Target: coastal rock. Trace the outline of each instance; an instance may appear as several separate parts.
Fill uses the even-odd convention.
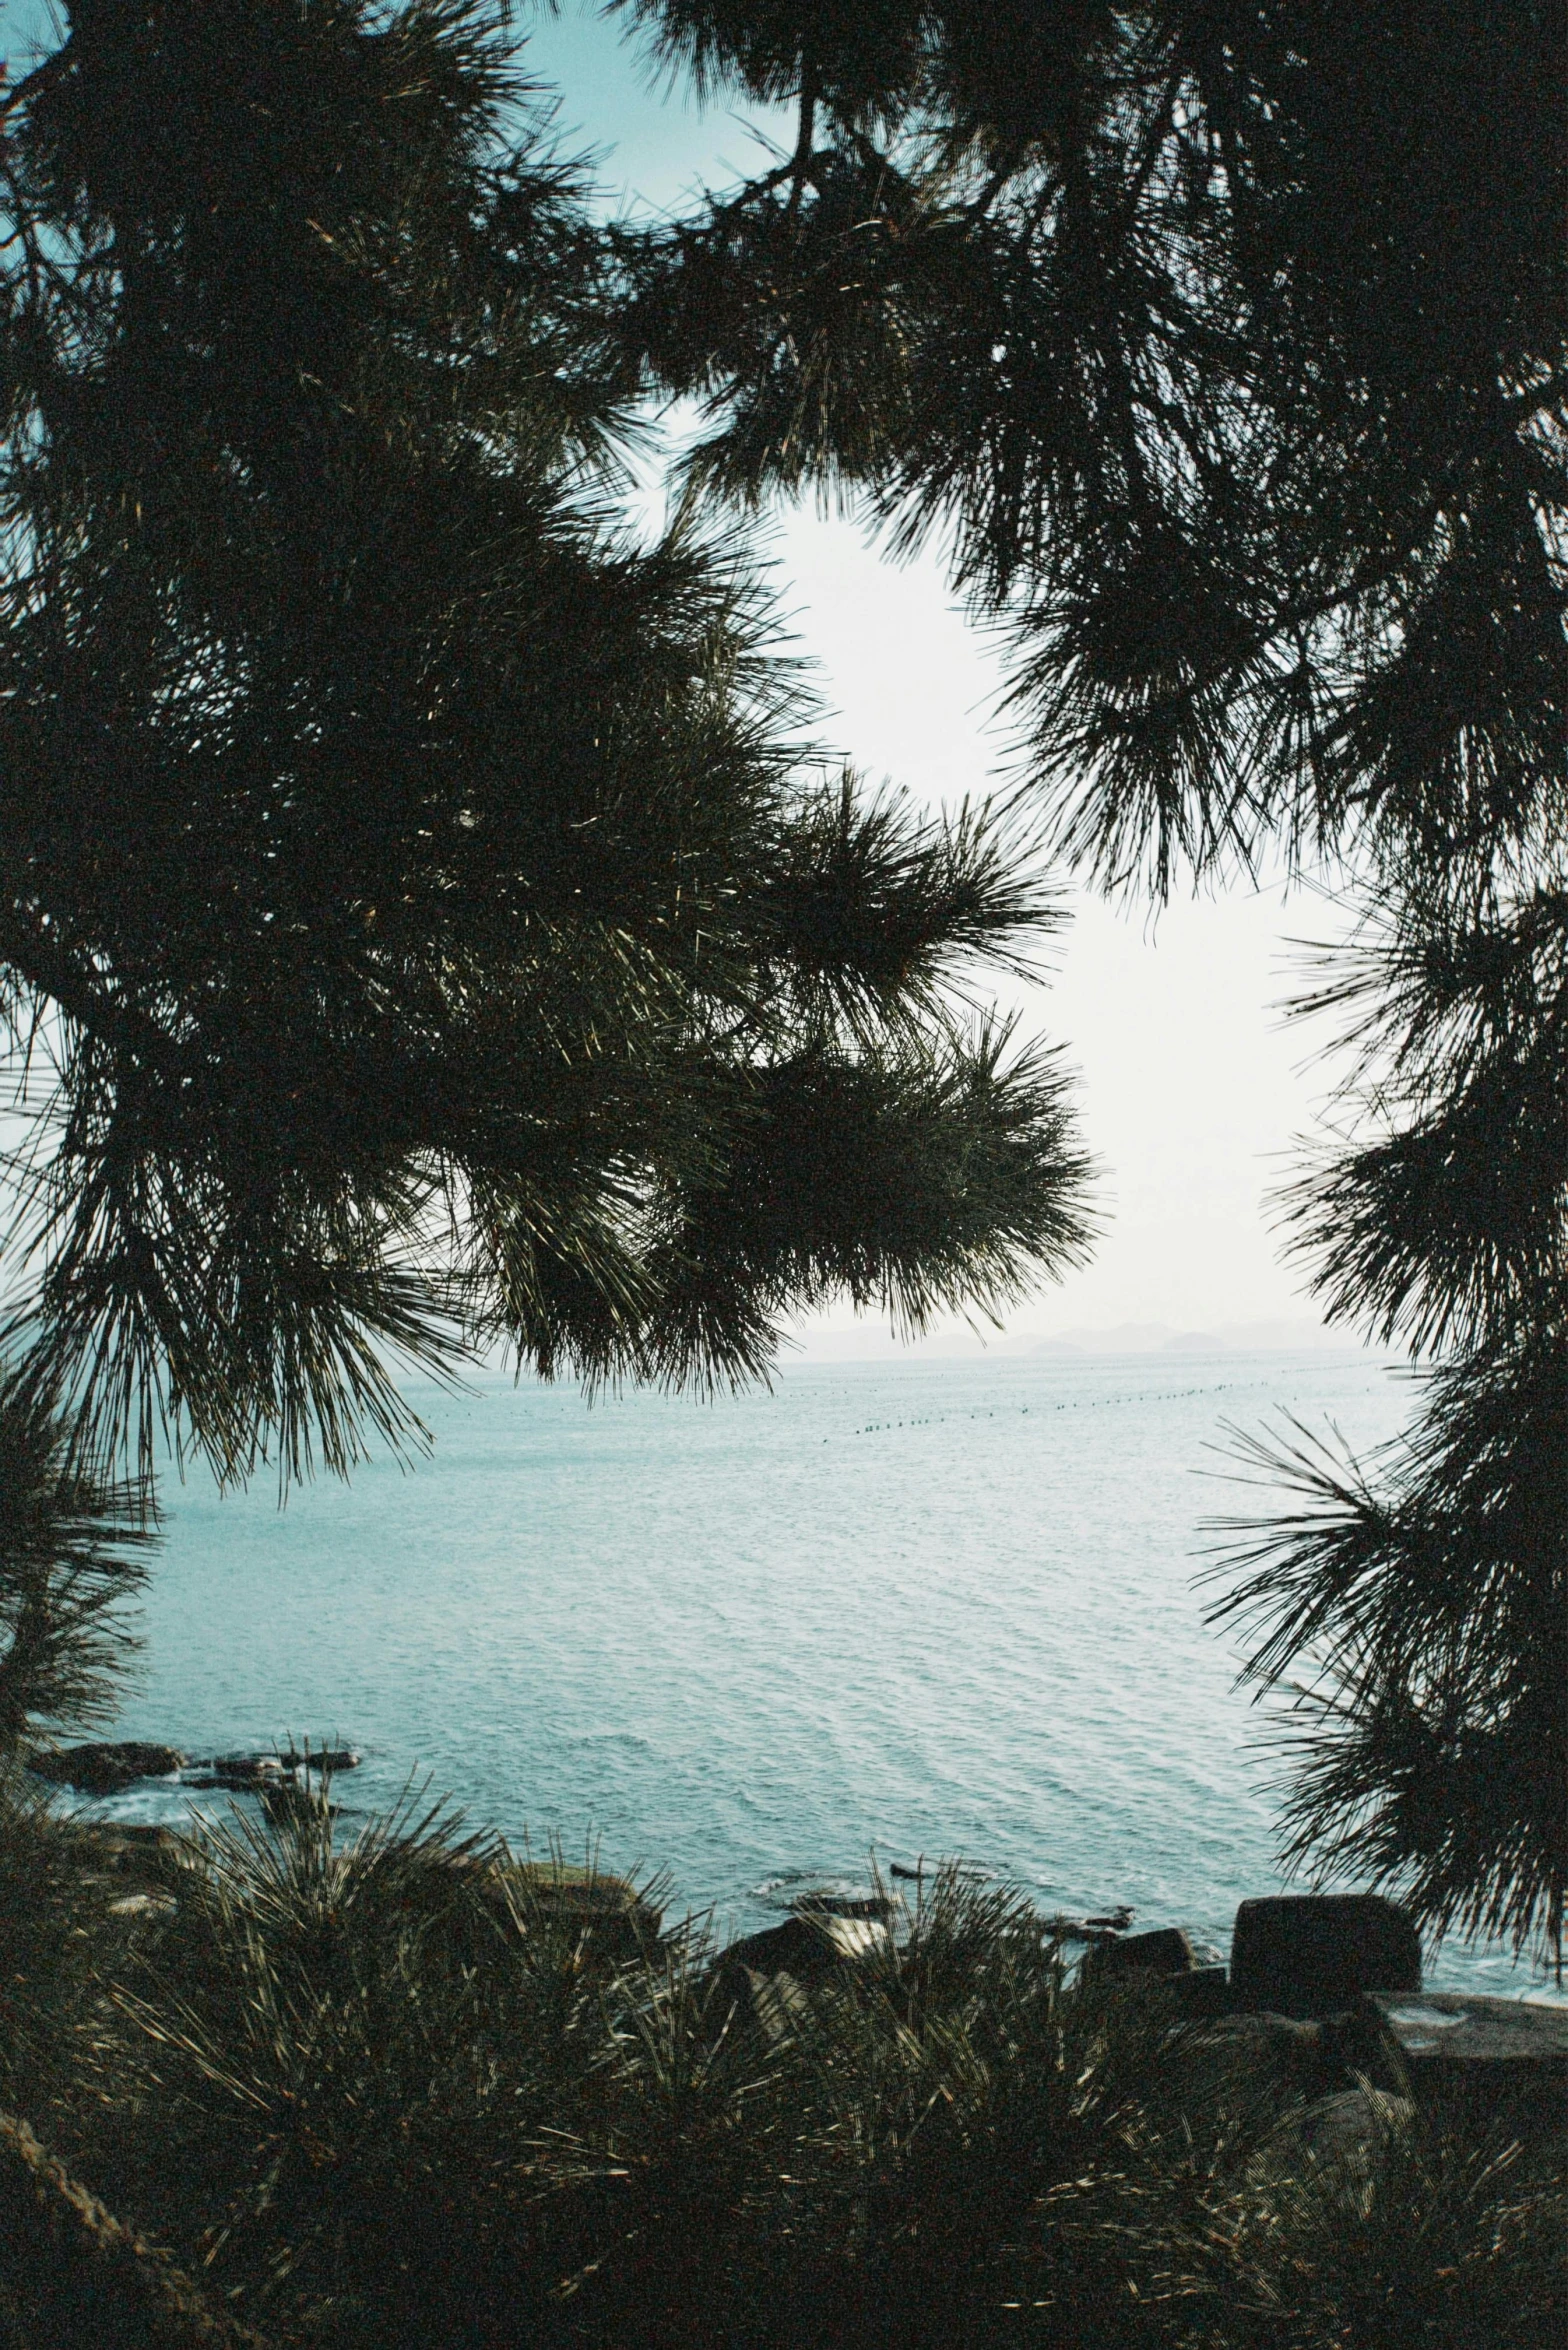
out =
[[[1360,2013],[1397,2053],[1398,2067],[1420,2105],[1441,2105],[1452,2114],[1476,2117],[1506,2113],[1529,2135],[1538,2127],[1561,2132],[1568,2113],[1568,2008],[1515,1999],[1446,1992],[1368,1994]]]
[[[156,1873],[161,1860],[173,1850],[178,1840],[174,1832],[165,1826],[139,1823],[101,1822],[85,1823],[79,1821],[73,1824],[89,1863],[123,1874]]]
[[[1189,1971],[1166,1978],[1175,1996],[1179,2013],[1186,2018],[1207,2019],[1229,2014],[1232,2006],[1232,1997],[1227,1970],[1223,1965],[1195,1965]]]
[[[509,1861],[482,1867],[481,1876],[499,1899],[509,1928],[525,1935],[564,1927],[590,1940],[598,1950],[630,1959],[646,1952],[657,1942],[663,1923],[662,1911],[635,1883],[610,1873],[556,1861],[542,1863]]]
[[[842,1917],[818,1908],[798,1913],[781,1925],[754,1933],[727,1947],[717,1963],[723,1972],[768,1976],[784,1974],[799,1982],[816,1981],[838,1966],[873,1958],[892,1946],[886,1922],[868,1917]]]
[[[292,1743],[282,1751],[230,1754],[201,1759],[187,1766],[200,1777],[187,1777],[186,1784],[201,1792],[217,1788],[235,1791],[257,1791],[268,1783],[275,1785],[304,1773],[328,1775],[359,1767],[361,1758],[357,1750],[346,1748],[296,1749]]]
[[[886,1922],[903,1911],[904,1905],[900,1897],[883,1894],[862,1895],[814,1894],[801,1896],[789,1905],[794,1915]]]
[[[113,1795],[141,1780],[171,1775],[182,1768],[187,1758],[177,1748],[144,1742],[91,1742],[63,1749],[33,1753],[26,1764],[32,1774],[52,1784],[69,1786],[79,1792],[97,1796]]]
[[[293,1819],[303,1822],[335,1819],[340,1815],[341,1807],[329,1801],[305,1780],[291,1773],[263,1776],[255,1783],[254,1790],[267,1817],[279,1825]]]
[[[1241,2009],[1299,2018],[1322,2018],[1350,2008],[1367,1992],[1413,1993],[1421,1988],[1421,1949],[1418,1931],[1404,1909],[1378,1895],[1269,1897],[1242,1902],[1235,1917],[1230,1975],[1234,2004]]]
[[[1059,1912],[1042,1916],[1041,1925],[1060,1942],[1103,1947],[1118,1941],[1121,1929],[1109,1922],[1094,1922]]]
[[[1206,2020],[1230,2014],[1233,2002],[1228,1975],[1224,1965],[1200,1964],[1185,1929],[1170,1927],[1130,1935],[1120,1934],[1097,1938],[1086,1952],[1082,1969],[1085,1981],[1153,1978],[1163,1985],[1183,2019]]]
[[[280,1759],[284,1767],[291,1770],[302,1769],[318,1773],[336,1773],[357,1768],[361,1762],[359,1751],[344,1747],[327,1747],[296,1749],[291,1742],[281,1755]]]
[[[221,1789],[256,1792],[269,1783],[275,1786],[283,1782],[286,1767],[277,1754],[237,1754],[215,1757],[207,1764],[195,1766],[203,1771],[204,1776],[187,1780],[186,1784],[198,1790]]]
[[[770,2039],[779,2039],[808,2007],[814,1989],[840,1971],[875,1959],[892,1950],[892,1936],[887,1920],[873,1917],[844,1917],[819,1909],[795,1913],[785,1924],[746,1936],[719,1954],[712,1975],[721,2005],[747,2008]]]
[[[1189,1974],[1196,1968],[1196,1960],[1186,1932],[1177,1926],[1131,1934],[1121,1934],[1092,1946],[1084,1962],[1086,1971],[1109,1978],[1138,1973],[1164,1976]]]
[[[1227,2054],[1244,2073],[1268,2075],[1284,2082],[1309,2100],[1319,2100],[1348,2087],[1343,2038],[1337,2022],[1307,2021],[1270,2013],[1248,2012],[1216,2016],[1203,2027],[1201,2042]]]

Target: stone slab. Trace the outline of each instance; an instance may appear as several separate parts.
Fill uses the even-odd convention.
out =
[[[1365,2000],[1363,2012],[1397,2048],[1404,2076],[1417,2102],[1469,2136],[1515,2130],[1526,2143],[1558,2147],[1568,2141],[1568,2009],[1518,2000],[1456,1993],[1425,1992],[1417,1996],[1374,1995]]]
[[[1189,1971],[1168,1979],[1180,2013],[1187,2017],[1198,2019],[1220,2018],[1231,2011],[1232,1999],[1227,1970],[1223,1965],[1194,1965]]]
[[[1516,2062],[1561,2067],[1568,2083],[1568,2008],[1513,1999],[1444,1992],[1424,1992],[1410,1995],[1371,1993],[1366,2001],[1388,2030],[1406,2061],[1417,2064],[1431,2059],[1446,2064]]]

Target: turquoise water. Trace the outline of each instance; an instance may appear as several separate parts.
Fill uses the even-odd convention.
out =
[[[170,1488],[167,1538],[146,1610],[147,1667],[119,1734],[164,1737],[196,1753],[269,1746],[289,1732],[357,1744],[366,1761],[338,1790],[350,1814],[389,1801],[414,1770],[511,1838],[668,1873],[675,1903],[749,1926],[801,1885],[863,1881],[871,1865],[953,1855],[1020,1881],[1046,1906],[1080,1912],[1128,1902],[1142,1923],[1180,1922],[1223,1954],[1236,1901],[1275,1888],[1268,1798],[1249,1741],[1257,1726],[1192,1586],[1206,1516],[1246,1506],[1246,1492],[1214,1481],[1226,1419],[1254,1428],[1286,1408],[1367,1448],[1393,1433],[1411,1405],[1409,1384],[1365,1356],[1213,1354],[1108,1358],[1021,1357],[794,1366],[766,1393],[712,1404],[647,1395],[589,1405],[573,1390],[489,1379],[464,1396],[419,1395],[438,1437],[434,1457],[407,1475],[390,1463],[294,1493],[281,1513],[272,1487],[222,1499],[205,1482]],[[1522,1989],[1504,1954],[1445,1950],[1428,1970],[1435,1981]],[[167,1816],[191,1799],[158,1786],[113,1805],[119,1816]]]

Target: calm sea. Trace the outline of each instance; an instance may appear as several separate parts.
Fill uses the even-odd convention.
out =
[[[1393,1434],[1413,1402],[1407,1381],[1363,1355],[1211,1353],[1111,1358],[1015,1357],[791,1367],[773,1391],[710,1404],[643,1394],[590,1406],[573,1390],[489,1378],[466,1394],[417,1396],[437,1435],[434,1457],[407,1475],[391,1462],[278,1499],[269,1484],[222,1499],[203,1480],[169,1488],[167,1533],[146,1610],[146,1671],[119,1728],[205,1753],[267,1747],[289,1734],[354,1743],[366,1760],[338,1789],[349,1816],[390,1802],[413,1772],[513,1839],[666,1873],[675,1903],[751,1926],[806,1885],[855,1886],[877,1865],[959,1856],[1073,1913],[1129,1903],[1141,1924],[1180,1922],[1223,1956],[1237,1900],[1277,1888],[1265,1772],[1248,1745],[1258,1727],[1192,1586],[1208,1516],[1247,1507],[1247,1491],[1221,1482],[1226,1421],[1255,1430],[1289,1411],[1366,1449]],[[1508,1991],[1527,1986],[1504,1953],[1448,1948],[1428,1965],[1431,1980]],[[110,1806],[120,1817],[169,1816],[190,1798],[152,1787]]]

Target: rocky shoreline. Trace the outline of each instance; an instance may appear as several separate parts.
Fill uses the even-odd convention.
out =
[[[255,1793],[288,1780],[303,1783],[312,1776],[325,1777],[359,1767],[361,1755],[353,1748],[289,1744],[272,1750],[196,1758],[171,1745],[140,1741],[96,1742],[32,1751],[25,1760],[28,1772],[46,1782],[98,1798],[116,1795],[147,1780],[169,1780],[195,1791],[224,1790]]]
[[[1125,1907],[1090,1917],[1041,1916],[1039,1930],[1077,1958],[1084,1978],[1159,1997],[1178,2019],[1234,2043],[1237,2052],[1289,2074],[1309,2099],[1332,2102],[1372,2091],[1484,2112],[1502,2106],[1550,2126],[1568,2102],[1568,2008],[1423,1988],[1420,1935],[1397,1903],[1367,1893],[1273,1896],[1243,1901],[1236,1912],[1228,1964],[1204,1963],[1179,1925],[1132,1932],[1134,1912]],[[892,1949],[909,1910],[900,1882],[923,1896],[926,1869],[893,1868],[893,1889],[856,1897],[809,1891],[792,1900],[784,1922],[734,1940],[717,1953],[713,1964],[735,1993],[774,2013],[837,1969],[869,1966]],[[359,1767],[356,1749],[289,1741],[270,1751],[194,1757],[175,1747],[147,1742],[99,1742],[33,1753],[26,1766],[41,1781],[101,1798],[152,1779],[253,1795],[274,1814],[305,1792],[319,1803],[337,1774]],[[662,1914],[627,1880],[558,1863],[514,1865],[531,1898],[578,1919],[585,1930],[645,1941],[662,1930]],[[150,1880],[110,1905],[128,1909],[167,1901],[157,1857],[177,1842],[171,1830],[100,1822],[84,1829],[107,1869]]]

